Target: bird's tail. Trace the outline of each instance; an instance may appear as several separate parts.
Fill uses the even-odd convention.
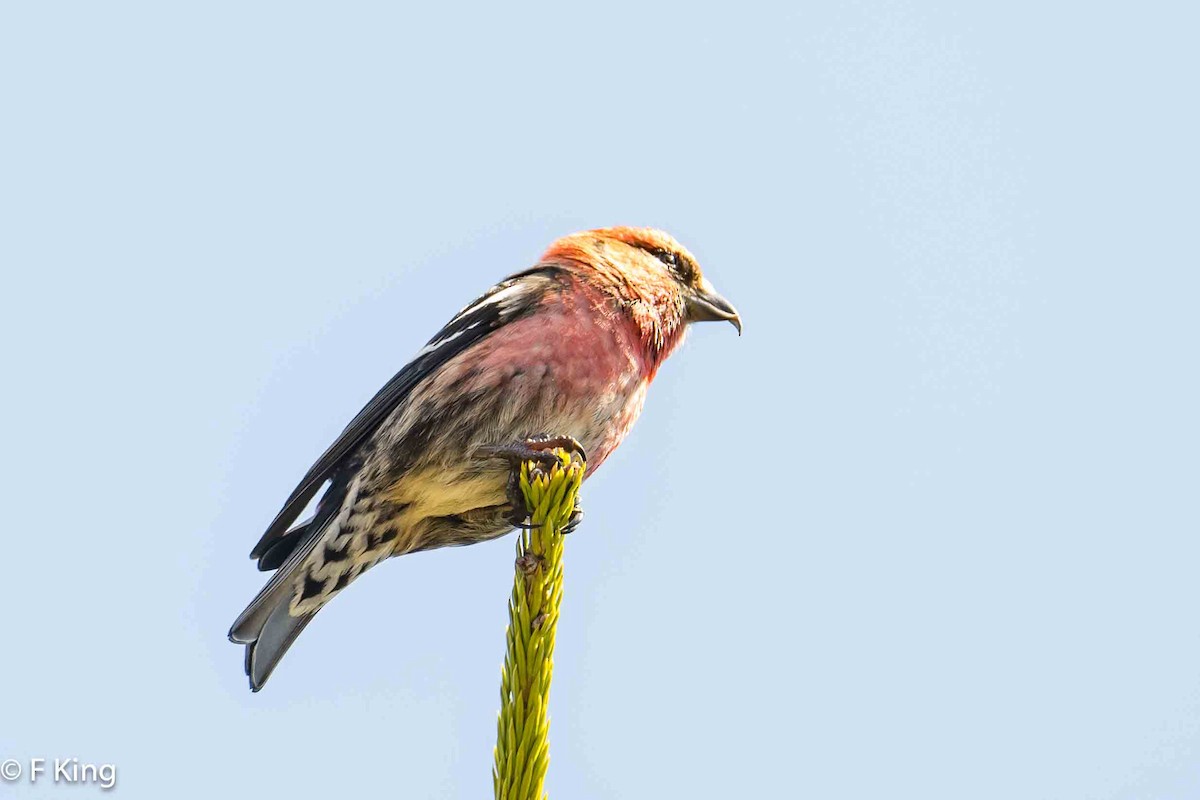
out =
[[[294,615],[290,613],[291,600],[296,580],[302,569],[307,548],[298,548],[279,568],[270,581],[239,616],[229,631],[230,641],[246,645],[245,668],[253,692],[260,690],[292,643],[316,614],[315,610],[309,613]]]

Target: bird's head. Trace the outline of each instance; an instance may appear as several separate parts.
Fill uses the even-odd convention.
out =
[[[729,321],[741,333],[741,320],[735,308],[719,294],[702,274],[694,256],[668,233],[652,228],[615,227],[581,232],[558,239],[545,253],[542,260],[564,264],[590,285],[615,302],[614,307],[629,315],[653,349],[664,356],[678,344],[688,323],[706,321]]]

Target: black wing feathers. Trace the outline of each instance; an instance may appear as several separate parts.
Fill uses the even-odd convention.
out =
[[[528,313],[537,305],[549,284],[555,281],[559,269],[551,264],[542,264],[507,278],[461,311],[403,368],[379,391],[353,419],[338,438],[306,473],[252,551],[251,558],[263,558],[283,537],[289,541],[260,564],[260,568],[268,569],[281,563],[304,537],[303,533],[292,534],[288,528],[326,481],[332,478],[345,461],[410,393],[414,387],[448,361],[482,339],[502,325]],[[333,498],[322,499],[322,506]]]

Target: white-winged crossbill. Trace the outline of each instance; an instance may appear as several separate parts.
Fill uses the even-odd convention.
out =
[[[703,277],[693,256],[669,235],[655,229],[619,227],[578,233],[557,240],[534,266],[505,279],[453,318],[365,407],[305,475],[251,553],[261,569],[275,574],[230,628],[230,640],[246,645],[245,666],[253,691],[261,688],[286,650],[320,608],[367,569],[393,555],[493,539],[511,529],[524,512],[511,493],[511,463],[497,456],[519,454],[558,441],[574,442],[586,452],[588,474],[596,469],[626,436],[641,411],[647,388],[664,359],[680,345],[688,322],[725,319],[742,331],[738,312]],[[292,527],[299,514],[328,481],[312,519]]]

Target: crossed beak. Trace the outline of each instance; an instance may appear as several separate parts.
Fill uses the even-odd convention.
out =
[[[731,304],[715,290],[707,279],[702,279],[700,286],[692,290],[685,299],[686,307],[686,318],[688,322],[713,321],[728,321],[736,328],[740,337],[742,330],[742,326],[739,314]]]

